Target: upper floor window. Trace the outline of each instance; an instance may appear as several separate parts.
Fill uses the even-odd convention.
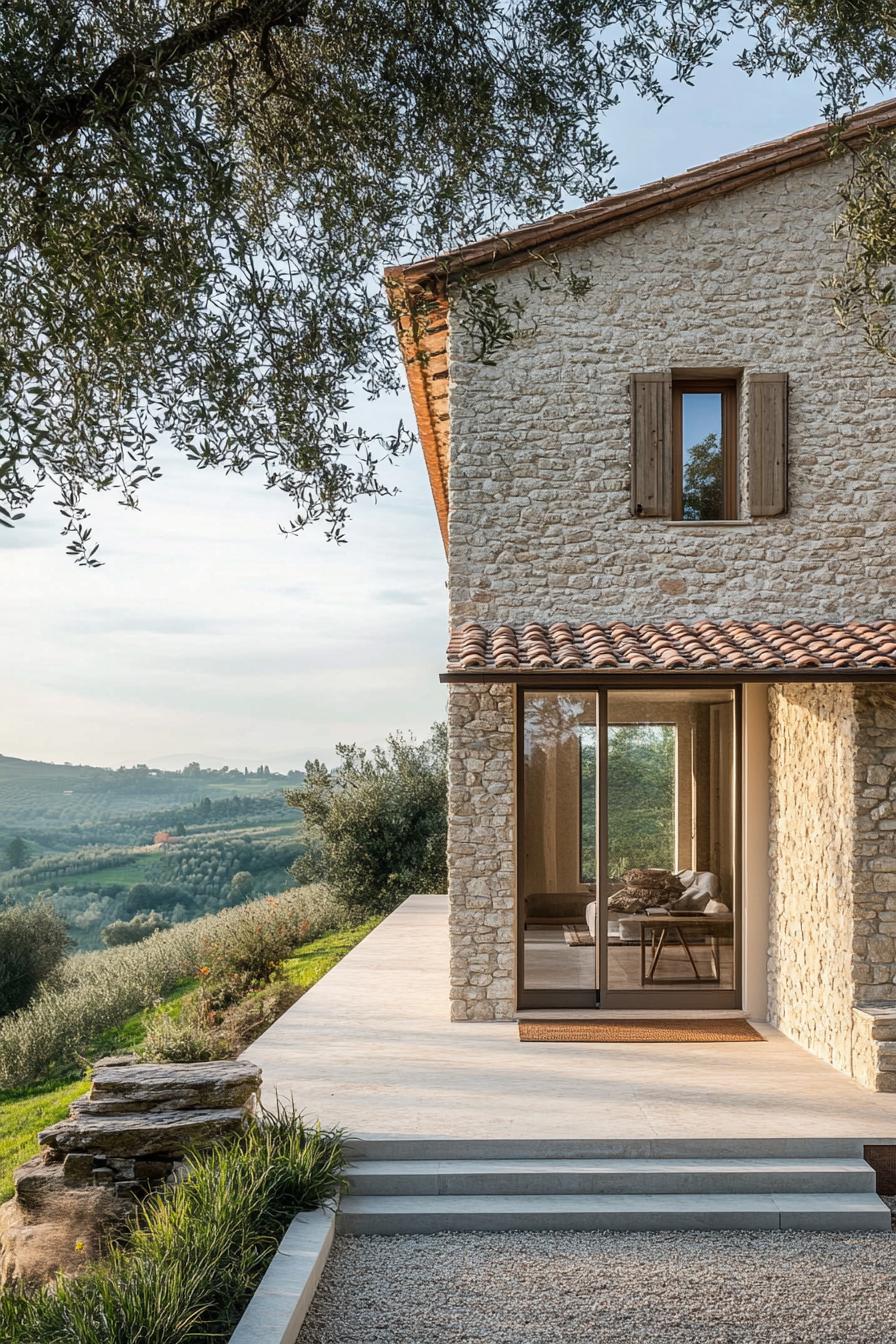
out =
[[[673,380],[673,488],[672,517],[686,521],[716,521],[737,518],[737,389],[734,380]]]
[[[678,376],[667,370],[631,375],[631,511],[635,517],[655,517],[699,524],[735,520],[739,518],[738,401],[741,394],[746,400],[747,454],[746,470],[748,510],[752,518],[786,514],[788,503],[788,374],[750,372],[741,380],[708,371]]]

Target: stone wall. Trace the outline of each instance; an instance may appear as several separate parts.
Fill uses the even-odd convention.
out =
[[[896,1004],[896,687],[877,685],[855,687],[854,708],[856,731],[856,750],[854,760],[855,815],[854,851],[855,855],[854,893],[855,909],[854,948],[854,978],[856,1004]]]
[[[834,620],[888,618],[896,576],[896,400],[890,367],[867,349],[860,332],[840,329],[824,282],[842,265],[842,245],[831,236],[844,162],[807,167],[562,252],[562,260],[592,282],[581,301],[555,285],[530,291],[524,267],[495,278],[503,300],[523,299],[527,334],[496,353],[490,365],[471,359],[467,335],[453,319],[450,336],[450,621],[501,622],[726,618]],[[855,1003],[896,1002],[896,774],[896,728],[889,721],[892,691],[792,685],[772,690],[772,779],[770,1005],[771,1019],[819,1056],[849,1071]],[[453,1016],[464,1021],[509,1017],[514,1007],[514,889],[513,692],[508,688],[451,687],[450,870]],[[733,369],[743,373],[739,411],[739,521],[711,526],[630,517],[629,374],[660,369]],[[790,374],[789,512],[780,518],[749,520],[747,377],[752,371]]]
[[[896,1002],[896,686],[860,685],[777,686],[770,689],[770,821],[769,1020],[805,1047],[870,1086],[896,1091],[896,1044],[889,1010]]]
[[[851,1067],[853,898],[852,893],[854,719],[851,687],[838,685],[772,686],[769,696],[770,761],[769,907],[768,1020],[817,1056],[849,1072]]]
[[[513,686],[451,686],[449,697],[449,814],[448,849],[451,957],[451,1015],[454,1020],[480,1021],[512,1018],[515,1009],[514,952],[515,860],[514,781],[515,698]]]
[[[896,399],[890,367],[866,348],[860,332],[840,329],[823,283],[842,262],[842,244],[831,239],[841,165],[821,163],[564,251],[561,259],[591,280],[591,292],[575,301],[559,285],[531,294],[524,268],[496,278],[503,297],[523,299],[534,333],[497,352],[491,366],[468,359],[465,333],[455,323],[451,330],[450,621],[628,620],[711,617],[837,619],[889,617],[896,573],[896,550],[886,542],[896,527]],[[629,496],[629,375],[637,370],[726,368],[790,374],[790,513],[731,526],[676,526],[663,519],[632,519]],[[747,513],[747,419],[743,396],[740,411],[741,506]]]

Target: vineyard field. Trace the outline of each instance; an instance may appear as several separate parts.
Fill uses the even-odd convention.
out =
[[[66,921],[73,942],[80,948],[99,947],[105,926],[155,913],[170,924],[197,917],[259,895],[279,892],[292,885],[291,866],[303,849],[301,814],[285,805],[284,790],[301,782],[301,771],[276,776],[262,766],[253,774],[232,770],[153,771],[141,766],[117,770],[88,766],[56,765],[0,756],[0,903],[19,903],[48,898]]]

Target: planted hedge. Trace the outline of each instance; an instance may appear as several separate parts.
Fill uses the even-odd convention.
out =
[[[235,977],[244,976],[254,948],[259,952],[257,964],[263,964],[273,941],[292,947],[341,925],[347,918],[346,908],[321,888],[305,888],[258,900],[158,933],[140,943],[99,952],[77,954],[62,964],[59,985],[40,991],[27,1007],[0,1020],[0,1091],[22,1088],[82,1065],[100,1034],[123,1024],[132,1014],[149,1007],[174,987],[198,974],[204,950],[213,951],[218,966],[225,968],[230,954]]]

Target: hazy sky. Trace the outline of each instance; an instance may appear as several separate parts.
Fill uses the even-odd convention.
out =
[[[94,527],[106,565],[97,571],[78,570],[65,554],[49,497],[12,534],[0,528],[0,626],[2,630],[0,753],[37,759],[104,764],[144,762],[173,767],[195,758],[206,764],[294,766],[315,755],[331,760],[335,741],[374,743],[396,728],[422,732],[444,712],[444,688],[437,682],[445,645],[445,561],[420,450],[389,473],[399,496],[357,506],[343,547],[327,543],[319,531],[285,539],[277,530],[288,518],[288,504],[254,481],[198,471],[184,461],[164,461],[164,480],[145,488],[141,512],[128,512],[108,499],[97,502]],[[631,101],[607,118],[608,137],[618,156],[617,186],[623,190],[817,122],[819,104],[809,81],[749,80],[722,61],[660,113]],[[369,426],[411,412],[402,399],[360,412]]]

